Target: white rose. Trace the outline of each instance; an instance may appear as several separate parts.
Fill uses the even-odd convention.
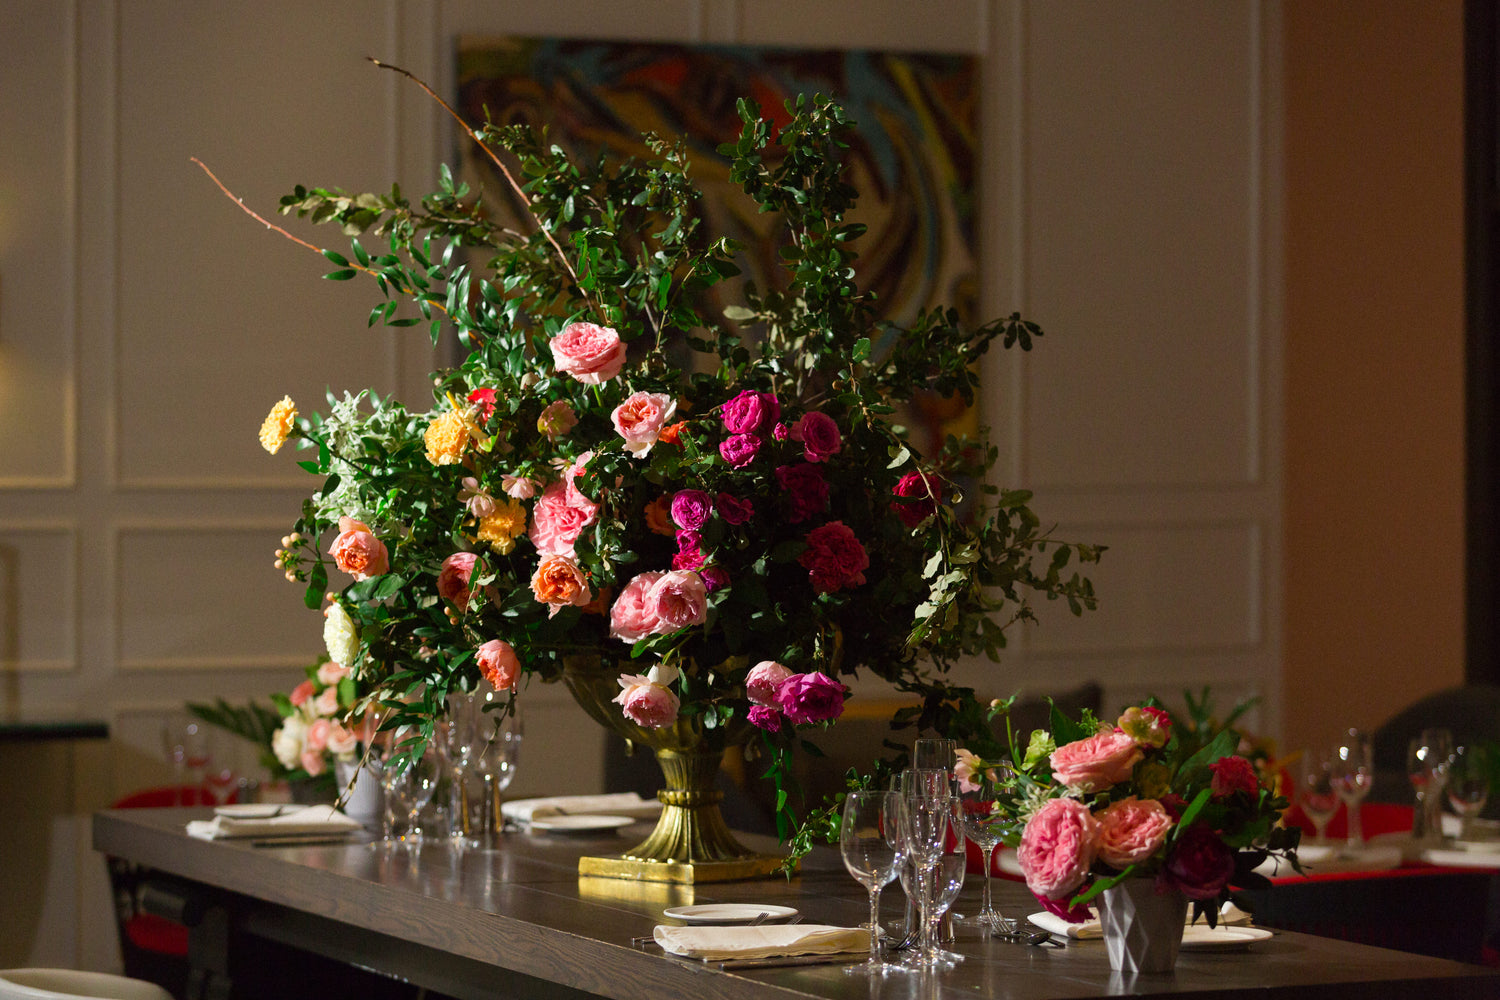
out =
[[[301,767],[301,756],[304,748],[308,723],[299,715],[294,714],[286,719],[281,727],[272,736],[272,750],[279,762],[290,771]]]
[[[335,663],[353,667],[359,650],[359,639],[356,626],[341,604],[333,603],[325,611],[324,639],[330,659]]]

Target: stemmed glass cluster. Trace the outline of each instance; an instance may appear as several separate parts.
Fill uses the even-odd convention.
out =
[[[1361,803],[1369,793],[1374,781],[1373,743],[1368,733],[1358,729],[1348,729],[1331,757],[1331,778],[1335,792],[1346,805],[1348,817],[1346,854],[1356,853],[1364,848],[1361,820]]]
[[[1407,774],[1415,795],[1412,836],[1414,842],[1441,838],[1441,814],[1444,789],[1447,782],[1449,760],[1453,752],[1452,735],[1446,728],[1435,727],[1425,729],[1408,744]]]

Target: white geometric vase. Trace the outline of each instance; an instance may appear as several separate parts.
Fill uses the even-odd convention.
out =
[[[382,829],[383,795],[379,771],[380,763],[371,759],[363,768],[356,762],[336,762],[336,774],[342,811],[367,829],[378,833]]]
[[[1101,926],[1112,969],[1123,972],[1154,973],[1173,971],[1185,926],[1188,900],[1179,890],[1158,895],[1155,880],[1150,878],[1130,878],[1105,891],[1099,896]]]

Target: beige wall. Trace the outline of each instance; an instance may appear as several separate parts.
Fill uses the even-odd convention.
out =
[[[1352,0],[1342,3],[1290,3],[1285,8],[1285,442],[1285,729],[1291,747],[1331,739],[1343,725],[1373,727],[1420,694],[1463,681],[1463,424],[1462,3]]]

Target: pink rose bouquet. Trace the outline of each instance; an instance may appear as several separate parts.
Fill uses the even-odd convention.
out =
[[[1158,704],[1128,707],[1113,724],[1101,724],[1089,713],[1075,723],[1053,709],[1051,729],[1023,735],[1009,732],[1009,744],[994,743],[959,750],[959,778],[970,788],[982,787],[1001,815],[1006,841],[1017,846],[1017,859],[1028,886],[1045,907],[1072,920],[1087,919],[1089,900],[1126,878],[1154,878],[1157,892],[1183,892],[1212,924],[1231,887],[1254,888],[1269,884],[1254,869],[1272,855],[1296,868],[1297,831],[1278,825],[1288,803],[1270,782],[1261,782],[1252,763],[1237,754],[1243,734],[1198,718],[1183,726]],[[993,714],[1006,716],[1010,702],[997,702]]]
[[[1034,620],[1030,602],[1061,600],[1077,615],[1096,603],[1083,569],[1101,550],[1049,536],[1024,490],[985,486],[996,455],[980,435],[955,435],[932,447],[892,417],[928,394],[973,403],[984,353],[995,344],[1029,350],[1042,331],[1016,314],[980,323],[934,302],[897,317],[855,277],[861,226],[849,214],[858,198],[842,174],[850,126],[842,107],[820,97],[791,104],[773,127],[749,101],[715,176],[731,178],[780,251],[764,259],[709,231],[684,147],[665,136],[632,161],[572,157],[519,127],[477,125],[461,131],[526,181],[478,204],[462,181],[423,199],[297,188],[281,210],[353,233],[352,257],[325,250],[339,280],[370,278],[379,303],[367,319],[400,327],[423,323],[448,364],[431,374],[431,398],[399,400],[362,392],[331,400],[328,412],[301,416],[290,399],[277,404],[271,436],[298,443],[318,484],[276,556],[279,571],[302,584],[309,608],[333,603],[347,669],[385,711],[380,725],[408,735],[393,760],[417,754],[453,694],[495,687],[507,711],[532,682],[556,682],[585,660],[622,684],[607,721],[678,730],[708,751],[754,741],[776,783],[792,778],[792,757],[838,719],[864,676],[930,707],[915,723],[928,730],[944,722],[931,714],[974,693],[947,680],[957,663],[1000,657],[1010,625]],[[782,271],[728,284],[746,266]],[[318,729],[324,748],[343,745],[333,726]]]

